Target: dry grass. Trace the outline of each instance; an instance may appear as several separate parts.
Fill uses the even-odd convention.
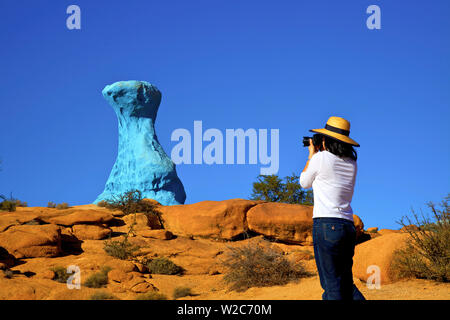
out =
[[[105,286],[108,282],[108,272],[112,269],[109,267],[103,267],[100,271],[94,274],[87,278],[84,284],[84,286],[91,288],[100,288]]]
[[[433,219],[431,219],[422,214],[420,216],[413,211],[413,218],[403,217],[399,223],[404,226],[409,226],[414,223],[419,228],[404,228],[409,233],[410,239],[405,248],[396,251],[393,264],[391,268],[394,273],[400,278],[406,278],[410,277],[434,280],[436,281],[447,282],[450,280],[450,212],[448,202],[450,195],[446,195],[448,196],[441,202],[440,209],[433,203],[427,204],[432,213]]]
[[[230,247],[222,263],[228,270],[224,277],[225,282],[231,285],[231,290],[244,291],[251,287],[260,287],[267,286],[282,285],[294,280],[310,275],[305,269],[302,263],[298,262],[294,264],[290,262],[284,257],[282,253],[270,247],[263,246],[256,244],[248,244],[243,246],[234,248]]]

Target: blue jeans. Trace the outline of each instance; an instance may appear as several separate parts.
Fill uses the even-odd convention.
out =
[[[356,231],[353,222],[349,220],[338,218],[313,218],[313,238],[315,259],[319,275],[321,285],[324,290],[322,297],[323,300],[365,300],[365,298],[353,283],[352,268],[354,251],[356,240]]]

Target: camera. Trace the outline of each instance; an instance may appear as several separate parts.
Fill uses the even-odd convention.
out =
[[[311,137],[304,136],[303,139],[303,145],[304,147],[308,147],[310,144],[310,139],[312,139],[313,145],[317,147],[321,147],[322,145],[322,136],[319,134],[315,134]]]

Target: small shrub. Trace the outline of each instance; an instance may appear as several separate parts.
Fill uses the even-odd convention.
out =
[[[107,292],[103,291],[99,291],[97,292],[96,292],[90,296],[90,300],[118,300],[118,298],[111,294]]]
[[[105,286],[108,282],[108,273],[111,269],[112,268],[105,266],[107,267],[104,267],[98,272],[94,274],[87,278],[84,284],[86,287],[93,288],[99,288]]]
[[[430,209],[433,217],[433,221],[422,213],[420,217],[412,210],[413,218],[403,217],[398,223],[402,225],[405,231],[409,234],[410,238],[405,247],[395,252],[391,271],[400,278],[406,278],[410,277],[427,279],[444,282],[450,281],[450,213],[448,201],[450,200],[450,194],[448,194],[441,203],[441,209],[431,202],[426,204]],[[414,223],[418,228],[407,228]]]
[[[57,204],[53,202],[49,201],[51,202],[48,202],[47,207],[50,208],[56,208]]]
[[[227,269],[223,280],[230,285],[232,290],[243,291],[251,287],[257,287],[278,285],[282,285],[292,281],[310,275],[305,270],[301,262],[294,264],[290,263],[281,253],[269,247],[264,247],[257,244],[248,244],[241,247],[230,248],[225,259],[221,262]]]
[[[169,259],[165,257],[158,257],[149,261],[146,266],[150,272],[150,273],[157,274],[162,274],[171,275],[179,273],[182,271],[182,268],[178,266]]]
[[[61,203],[57,205],[56,204],[56,209],[62,210],[64,209],[68,209],[69,207],[68,203],[64,202],[62,203]]]
[[[107,254],[111,256],[122,260],[126,260],[134,255],[134,253],[140,249],[140,247],[132,244],[127,240],[126,236],[123,241],[113,240],[106,240],[104,243],[104,250]]]
[[[72,275],[68,273],[67,272],[66,268],[65,268],[61,266],[57,266],[50,269],[50,270],[54,272],[55,275],[52,280],[54,280],[61,283],[66,283],[69,278]]]
[[[192,288],[186,287],[178,287],[174,289],[173,295],[174,299],[177,299],[182,297],[189,296],[193,295],[191,289]]]
[[[12,196],[12,192],[9,198],[4,197],[6,196],[0,195],[1,200],[2,198],[3,200],[4,201],[0,202],[0,211],[8,211],[13,212],[11,211],[16,211],[16,207],[27,207],[27,202],[23,202],[18,199],[16,199]]]
[[[105,201],[102,205],[109,209],[122,211],[124,215],[127,215],[135,213],[143,213],[147,215],[153,215],[157,217],[162,227],[163,223],[161,216],[161,212],[156,209],[156,205],[150,202],[143,200],[141,191],[137,190],[132,190],[112,199]]]
[[[18,199],[14,200],[16,201],[16,206],[19,207],[26,207],[28,206],[27,202],[24,202]]]
[[[5,200],[0,203],[0,211],[7,211],[11,212],[16,211],[16,203],[15,201]]]
[[[165,295],[155,291],[151,291],[137,296],[136,299],[137,300],[167,300],[167,298]]]
[[[97,205],[99,207],[108,207],[108,202],[104,200],[102,200],[98,202]]]
[[[4,270],[3,271],[4,275],[6,278],[10,279],[12,278],[14,274],[12,270],[8,269]]]

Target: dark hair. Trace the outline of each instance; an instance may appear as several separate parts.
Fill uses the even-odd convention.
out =
[[[328,136],[322,135],[324,139],[325,143],[325,146],[328,151],[339,157],[348,157],[356,161],[357,159],[357,153],[353,146],[347,143],[332,138]]]

